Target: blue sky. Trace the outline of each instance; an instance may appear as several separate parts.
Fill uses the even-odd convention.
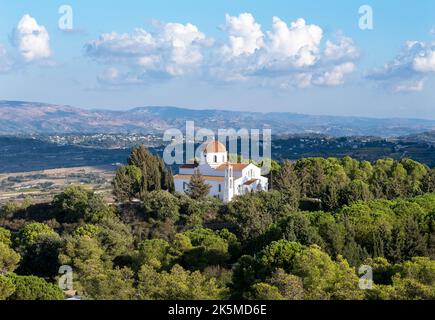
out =
[[[119,109],[149,105],[173,105],[192,108],[210,108],[264,111],[283,111],[314,114],[353,115],[380,117],[414,117],[435,119],[435,34],[430,32],[435,26],[435,2],[430,0],[412,1],[370,1],[338,0],[328,1],[250,0],[188,1],[184,0],[160,1],[12,1],[0,0],[0,99],[39,101],[91,108]],[[73,11],[73,29],[67,32],[59,29],[59,6],[69,4]],[[373,30],[360,30],[358,9],[365,3],[373,8]]]

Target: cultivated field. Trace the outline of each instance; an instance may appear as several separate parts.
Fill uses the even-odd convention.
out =
[[[82,167],[62,168],[36,171],[13,173],[0,173],[0,204],[9,201],[21,201],[27,197],[31,197],[33,202],[43,202],[51,200],[54,194],[59,193],[65,186],[73,184],[83,185],[95,191],[104,195],[110,202],[111,198],[111,184],[116,168],[113,166],[101,166],[97,167],[87,166]]]

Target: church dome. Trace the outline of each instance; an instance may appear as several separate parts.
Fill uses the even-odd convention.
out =
[[[226,153],[227,150],[226,149],[225,145],[218,141],[212,141],[206,145],[204,149],[204,153]]]

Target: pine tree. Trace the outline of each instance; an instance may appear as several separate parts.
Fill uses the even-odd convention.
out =
[[[192,176],[190,181],[188,184],[188,189],[186,193],[187,195],[193,199],[200,199],[204,198],[208,195],[211,188],[211,186],[207,184],[198,170],[196,170]]]
[[[113,187],[113,193],[118,201],[122,201],[131,200],[136,197],[140,196],[141,185],[143,178],[141,170],[134,166],[130,165],[128,166],[124,166],[118,169],[115,177],[112,183]]]
[[[274,181],[275,189],[282,192],[285,196],[292,208],[297,209],[299,206],[299,202],[301,195],[301,190],[299,180],[296,174],[293,166],[290,161],[286,161],[282,167],[277,174]]]
[[[391,242],[388,244],[387,249],[387,256],[388,260],[394,262],[392,263],[397,263],[403,261],[403,256],[402,254],[404,246],[404,235],[402,231],[400,226],[394,226],[391,233]]]
[[[405,232],[403,254],[404,252],[404,259],[408,260],[416,256],[423,256],[427,255],[426,244],[419,225],[414,217],[408,217],[405,224]]]
[[[345,242],[343,250],[343,255],[349,263],[349,264],[353,266],[357,266],[368,257],[367,251],[358,244],[355,239],[355,230],[346,218],[344,222],[345,228]]]
[[[423,185],[423,191],[428,193],[435,192],[435,168],[433,168],[429,171],[428,171],[424,178],[422,183]]]

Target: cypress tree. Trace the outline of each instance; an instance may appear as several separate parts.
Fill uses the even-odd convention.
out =
[[[292,208],[296,209],[299,207],[299,203],[301,196],[301,189],[299,181],[292,164],[290,161],[285,161],[284,164],[277,174],[274,181],[275,189],[283,193],[288,202]]]
[[[403,252],[404,259],[408,260],[416,256],[425,256],[427,253],[427,248],[425,240],[422,234],[421,229],[418,223],[414,217],[407,217],[405,225],[405,232]]]

